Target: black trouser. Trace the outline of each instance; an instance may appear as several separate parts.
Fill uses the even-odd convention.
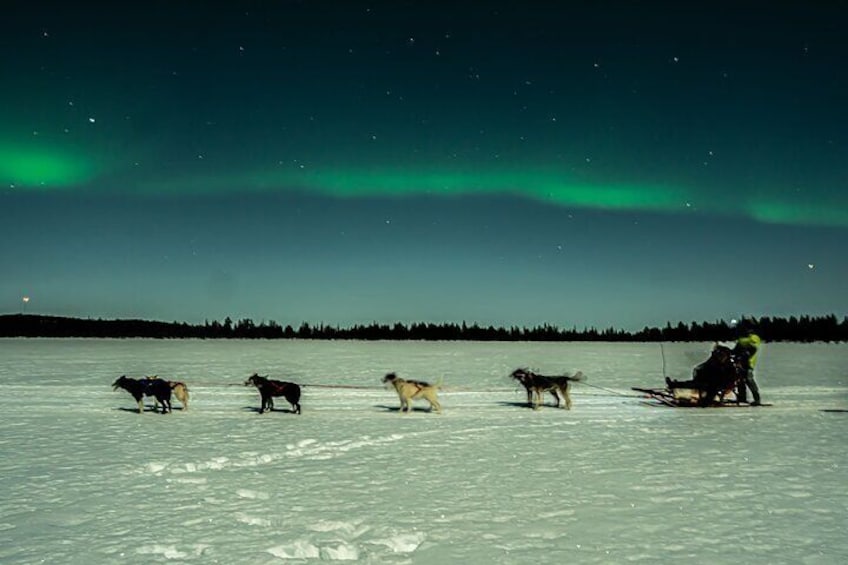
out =
[[[754,378],[754,369],[749,368],[746,374],[744,381],[738,385],[737,396],[738,401],[743,402],[747,401],[746,387],[751,390],[753,397],[753,403],[758,404],[760,403],[761,399],[757,383]]]

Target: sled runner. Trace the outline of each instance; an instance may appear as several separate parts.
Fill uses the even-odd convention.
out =
[[[631,390],[646,394],[646,404],[654,406],[663,406],[679,408],[696,407],[752,407],[751,403],[738,401],[734,398],[727,398],[717,399],[705,404],[701,400],[701,391],[696,389],[687,389],[681,388],[667,389],[631,387]],[[771,404],[764,403],[756,406],[771,406]]]

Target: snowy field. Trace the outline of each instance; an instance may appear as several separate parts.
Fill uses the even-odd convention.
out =
[[[0,414],[0,563],[300,563],[353,560],[368,563],[820,563],[848,563],[848,345],[767,343],[761,355],[758,380],[767,408],[676,409],[648,406],[629,387],[661,387],[664,355],[667,375],[683,379],[708,353],[710,344],[650,344],[86,340],[0,339]],[[589,380],[573,389],[573,410],[525,408],[525,395],[506,376],[521,365],[547,373],[582,370]],[[132,396],[109,386],[121,374],[138,377],[149,373],[187,382],[191,391],[190,410],[138,415]],[[395,392],[384,389],[379,380],[389,370],[412,379],[444,380],[442,416],[421,409],[401,416]],[[252,371],[304,384],[303,415],[291,415],[283,398],[272,413],[258,415],[259,394],[241,384]]]

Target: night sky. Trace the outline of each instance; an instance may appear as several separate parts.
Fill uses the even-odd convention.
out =
[[[456,322],[639,329],[647,325],[756,316],[848,314],[848,51],[846,2],[736,3],[338,1],[334,2],[48,2],[12,0],[3,3],[0,68],[0,312],[189,321],[248,318],[284,323]]]

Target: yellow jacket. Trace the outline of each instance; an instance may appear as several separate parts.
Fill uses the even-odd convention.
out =
[[[749,368],[754,369],[757,361],[758,351],[762,341],[758,335],[752,333],[747,336],[737,339],[736,346],[749,352]]]

